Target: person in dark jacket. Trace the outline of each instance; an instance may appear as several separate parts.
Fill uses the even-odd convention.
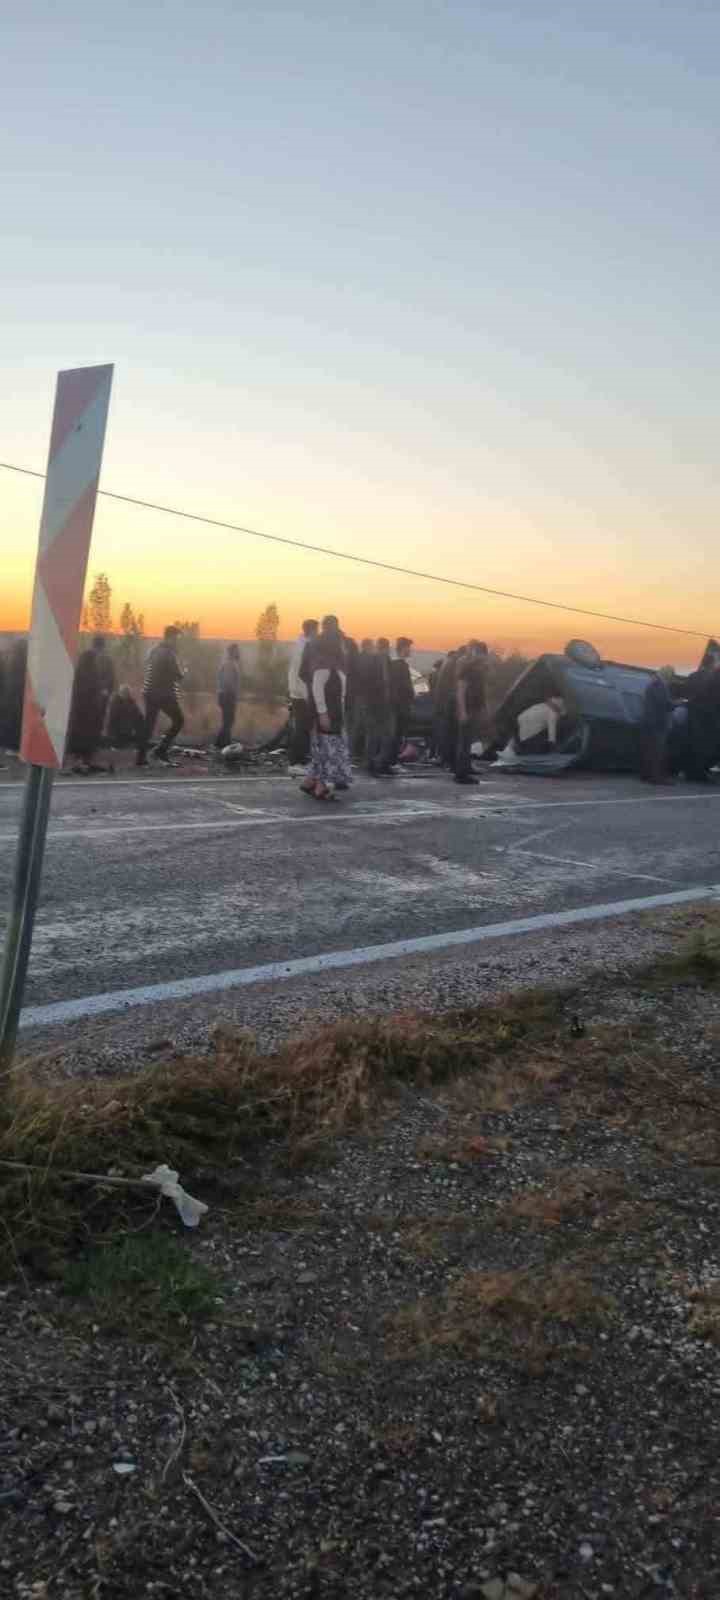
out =
[[[97,634],[89,648],[81,652],[76,666],[67,737],[67,752],[78,759],[77,770],[85,774],[99,770],[92,759],[101,741],[108,704],[115,682],[114,668],[107,654],[105,637]]]
[[[390,662],[390,693],[393,728],[390,756],[390,765],[395,764],[410,731],[415,695],[408,660],[411,653],[413,641],[402,636],[397,639],[395,657]]]
[[[367,688],[367,730],[366,753],[367,770],[373,777],[390,777],[393,748],[394,724],[392,698],[390,644],[386,638],[378,638]]]
[[[685,685],[688,698],[688,749],[685,765],[685,775],[688,780],[698,782],[708,782],[711,768],[720,757],[720,650],[708,651],[700,669],[689,675]]]
[[[666,683],[660,674],[653,674],[643,696],[643,712],[639,743],[639,775],[643,781],[652,784],[662,784],[669,781],[667,751],[671,706],[670,696]]]
[[[347,681],[347,653],[344,639],[335,616],[327,616],[323,620],[318,638],[310,641],[304,653],[301,674],[308,687],[311,712],[310,764],[305,778],[300,786],[303,792],[320,801],[333,801],[338,789],[347,789],[352,781],[349,751],[345,728],[345,704]]]
[[[439,670],[434,684],[433,699],[434,727],[434,746],[438,763],[451,769],[454,762],[457,739],[456,696],[456,664],[460,652],[456,649],[449,651]]]
[[[6,660],[3,697],[0,706],[0,747],[15,752],[19,750],[21,735],[28,650],[28,643],[26,639],[18,639],[12,644]]]
[[[222,750],[231,743],[234,723],[241,686],[240,651],[237,644],[229,644],[218,672],[217,697],[222,719],[215,743],[217,749]]]
[[[372,639],[367,638],[362,640],[359,652],[352,665],[353,688],[351,709],[348,714],[352,759],[359,763],[366,761],[369,717],[369,707],[375,670],[375,645]]]
[[[147,753],[158,716],[161,712],[169,719],[169,725],[155,752],[155,760],[168,765],[168,756],[171,745],[184,725],[184,717],[178,698],[178,687],[184,675],[177,654],[177,647],[180,631],[175,625],[165,627],[163,639],[152,648],[147,658],[144,681],[145,723],[143,737],[138,750],[137,766],[147,766]]]
[[[111,746],[116,749],[125,749],[138,746],[143,738],[144,730],[144,716],[132,693],[130,686],[124,683],[111,698],[108,714],[107,732]]]

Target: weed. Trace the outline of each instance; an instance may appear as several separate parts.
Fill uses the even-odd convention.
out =
[[[207,1317],[218,1314],[218,1280],[212,1271],[193,1256],[187,1243],[161,1228],[95,1246],[65,1267],[62,1283],[66,1296],[86,1307],[91,1320],[104,1332],[163,1340],[178,1335]]]

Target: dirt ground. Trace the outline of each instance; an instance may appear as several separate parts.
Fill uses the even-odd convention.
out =
[[[461,1600],[596,1600],[605,1597],[720,1595],[720,1256],[717,1245],[720,1196],[720,994],[715,973],[686,972],[670,982],[590,983],[573,994],[508,1012],[468,1013],[455,1032],[469,1044],[443,1082],[395,1075],[388,1094],[329,1141],[303,1152],[275,1135],[222,1168],[215,1158],[180,1177],[210,1208],[196,1233],[184,1232],[167,1201],[75,1254],[58,1276],[43,1280],[17,1249],[1,1290],[0,1591],[19,1600],[237,1600],[241,1597],[445,1597]]]

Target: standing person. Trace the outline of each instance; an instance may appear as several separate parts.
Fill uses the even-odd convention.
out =
[[[386,777],[391,775],[394,723],[392,704],[390,648],[387,638],[378,638],[368,686],[366,759],[368,772],[374,777]]]
[[[395,658],[390,662],[390,676],[391,708],[394,726],[393,727],[390,764],[394,766],[410,731],[415,697],[412,678],[408,662],[412,649],[413,641],[401,635],[396,642]]]
[[[456,664],[460,651],[450,650],[437,674],[434,689],[434,741],[436,757],[440,765],[452,768],[454,760],[457,740],[456,695]]]
[[[640,727],[639,774],[642,781],[655,785],[669,782],[667,750],[671,708],[670,696],[666,683],[660,674],[653,674],[644,694],[642,722]]]
[[[306,776],[301,786],[302,791],[320,801],[334,801],[337,789],[347,789],[352,781],[349,751],[345,730],[345,702],[347,682],[347,658],[345,644],[336,616],[328,616],[323,619],[320,635],[308,644],[303,657],[302,676],[308,687],[312,721],[310,745],[310,762]]]
[[[114,669],[106,651],[106,642],[104,636],[96,634],[90,647],[81,652],[77,664],[74,681],[67,741],[67,751],[78,759],[78,765],[75,770],[85,775],[103,769],[96,766],[92,759],[101,741],[108,703],[115,681]]]
[[[428,757],[432,760],[438,760],[438,750],[437,687],[441,670],[444,664],[444,658],[439,658],[434,662],[428,678],[428,687],[430,700],[431,724],[431,730],[427,748]]]
[[[444,658],[440,657],[434,662],[428,677],[428,687],[431,698],[434,700],[439,676],[444,663]]]
[[[169,720],[169,726],[155,752],[155,760],[167,765],[170,746],[184,725],[184,717],[178,698],[178,687],[184,675],[177,654],[177,645],[181,630],[172,624],[165,628],[163,640],[154,645],[147,658],[144,681],[145,719],[143,736],[138,750],[137,765],[146,767],[148,747],[152,738],[158,715],[162,712]]]
[[[486,704],[487,644],[472,639],[457,661],[456,674],[456,716],[457,732],[454,765],[454,782],[465,785],[477,785],[478,779],[472,774],[471,747],[479,732],[479,723]]]
[[[354,682],[351,708],[348,717],[352,759],[359,764],[366,760],[368,732],[369,710],[374,672],[375,651],[374,640],[367,638],[362,640],[359,653],[355,661],[353,670]]]
[[[720,753],[720,650],[707,651],[703,666],[687,678],[688,710],[688,752],[685,764],[685,776],[689,781],[708,782],[710,769],[714,765]]]
[[[222,720],[215,742],[216,749],[222,750],[231,743],[233,729],[241,685],[240,654],[238,645],[233,643],[228,646],[218,672],[217,689],[217,698]]]
[[[288,691],[290,710],[289,770],[292,776],[301,775],[307,767],[310,755],[311,711],[308,686],[301,676],[301,668],[306,647],[318,635],[318,620],[306,619],[302,624],[301,634],[293,646],[288,665]]]

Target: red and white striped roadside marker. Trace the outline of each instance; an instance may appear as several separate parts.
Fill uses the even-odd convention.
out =
[[[28,770],[15,865],[13,893],[0,986],[0,1064],[7,1065],[12,1058],[19,1019],[40,882],[53,776],[64,760],[77,650],[79,625],[113,374],[112,365],[68,370],[58,373],[36,568],[20,750]]]
[[[113,373],[112,365],[62,371],[58,376],[36,568],[20,753],[29,764],[58,769],[64,758],[77,649],[79,624]]]

